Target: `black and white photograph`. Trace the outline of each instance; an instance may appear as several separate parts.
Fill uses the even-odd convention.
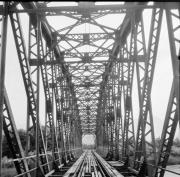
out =
[[[175,1],[32,1],[0,1],[0,177],[180,177],[180,1]]]

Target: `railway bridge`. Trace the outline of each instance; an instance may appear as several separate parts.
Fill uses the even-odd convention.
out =
[[[25,2],[7,1],[0,4],[0,24],[1,28],[0,43],[0,176],[3,175],[2,159],[3,149],[3,138],[7,139],[7,144],[11,152],[13,165],[16,171],[16,177],[50,177],[71,176],[75,177],[134,176],[164,177],[176,133],[179,129],[180,121],[179,107],[180,45],[180,2],[122,2],[106,4],[91,1],[68,2],[75,3],[64,6],[62,2],[43,1],[35,2]],[[172,74],[169,92],[164,95],[169,95],[164,116],[159,123],[160,141],[158,149],[156,143],[156,128],[157,119],[152,99],[153,79],[157,77],[155,67],[159,58],[158,51],[163,22],[167,28],[167,33],[162,35],[167,37],[168,41],[160,44],[169,49],[169,56],[164,56],[164,61],[169,58],[171,69],[166,71],[167,75]],[[9,90],[14,88],[6,87],[6,82],[9,63],[7,62],[10,55],[11,62],[17,58],[18,65],[26,100],[26,104],[22,106],[20,102],[15,105],[27,114],[22,118],[15,116],[12,104],[14,100],[9,97]],[[26,136],[25,145],[22,141],[17,127],[21,121],[25,121]],[[94,142],[89,145],[87,137],[93,137]],[[180,174],[171,170],[171,176]],[[14,80],[13,87],[20,81]],[[135,87],[136,93],[136,99],[133,97]],[[13,35],[10,39],[9,30]],[[162,91],[166,88],[164,84]],[[150,15],[145,14],[146,10]],[[15,46],[7,47],[11,44]],[[162,63],[161,68],[165,67]],[[149,19],[149,25],[146,24]]]

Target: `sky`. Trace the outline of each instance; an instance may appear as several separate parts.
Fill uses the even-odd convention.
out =
[[[167,28],[165,15],[163,12],[163,20],[162,25],[159,45],[155,70],[151,96],[152,100],[152,107],[154,122],[155,136],[156,138],[161,136],[162,129],[169,97],[173,77],[169,45]],[[14,115],[17,128],[26,129],[26,117],[27,101],[24,87],[17,55],[16,49],[15,47],[14,40],[10,23],[8,23],[8,32],[6,62],[6,68],[5,83],[12,109]],[[135,76],[133,84],[133,109],[134,115],[135,133],[136,129],[139,112],[136,77]],[[40,92],[40,120],[43,125],[45,118],[44,99],[45,100],[43,91],[42,82],[41,81]],[[146,41],[146,43],[148,39],[150,20],[151,15],[150,10],[145,10],[143,13]],[[25,38],[26,46],[28,41],[27,39],[28,33],[28,19],[27,15],[21,15],[21,21],[23,26],[23,31]],[[93,142],[93,136],[89,135],[84,142],[87,143]],[[106,21],[107,24],[113,23],[112,18],[108,17]],[[56,20],[52,20],[52,24],[57,26],[60,24]],[[61,23],[62,24],[68,23],[65,18]],[[176,137],[180,134],[178,126],[177,130]],[[118,19],[119,17],[117,14],[116,20],[122,21],[122,18]]]

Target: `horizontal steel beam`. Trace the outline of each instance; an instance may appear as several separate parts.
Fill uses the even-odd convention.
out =
[[[46,61],[45,63],[44,59],[39,59],[39,65],[55,65],[63,63],[69,64],[84,63],[98,63],[109,62],[113,62],[109,60],[92,60],[87,62],[82,60],[80,61],[63,61],[60,59],[55,60],[51,61]],[[136,62],[145,62],[145,60],[144,56],[139,55],[136,59],[133,55],[130,59],[124,58],[117,58],[113,60],[114,62],[121,63]],[[38,64],[38,60],[36,59],[31,59],[29,60],[30,66],[37,66]],[[100,57],[99,55],[98,57]],[[70,58],[69,56],[68,58]]]
[[[79,15],[84,14],[82,15],[93,14],[99,14],[122,13],[126,13],[126,10],[129,9],[135,9],[137,10],[157,8],[165,8],[163,3],[156,3],[156,5],[137,4],[136,4],[126,3],[128,4],[118,5],[120,4],[112,5],[102,5],[82,6],[84,7],[76,6],[72,6],[46,7],[41,7],[37,9],[19,9],[13,8],[9,9],[9,12],[12,13],[45,13],[46,16],[51,15],[58,15],[67,13],[68,14],[75,15]],[[173,2],[171,4],[171,8],[174,9],[177,7],[177,3]],[[0,12],[1,13],[2,13],[2,9]]]
[[[91,59],[97,57],[109,57],[109,51],[107,50],[99,52],[84,52],[78,53],[68,52],[68,48],[66,51],[65,49],[64,59],[69,58],[76,58],[87,59]]]
[[[88,84],[85,83],[83,84],[79,84],[77,85],[73,84],[74,88],[77,87],[87,87],[85,88],[89,87],[87,88],[92,87],[99,87],[100,85],[101,84],[96,84],[86,83]],[[114,85],[118,86],[119,84],[122,85],[128,85],[128,81],[124,80],[120,81],[118,81],[118,84],[111,84],[111,86],[116,86]],[[51,84],[49,85],[51,88],[57,86],[55,84]],[[66,86],[61,86],[61,88],[69,88]]]
[[[80,42],[81,40],[83,43],[87,43],[91,41],[93,42],[96,41],[103,39],[114,39],[115,37],[115,33],[79,33],[77,34],[57,34],[59,38],[60,36],[60,40],[65,41],[71,40]]]

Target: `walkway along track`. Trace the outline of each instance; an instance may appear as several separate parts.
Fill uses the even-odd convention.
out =
[[[49,177],[123,177],[115,168],[110,165],[99,155],[96,152],[88,150],[86,151],[84,151],[84,152],[80,157],[69,169],[65,174],[63,174],[60,172],[56,172],[48,176]]]

